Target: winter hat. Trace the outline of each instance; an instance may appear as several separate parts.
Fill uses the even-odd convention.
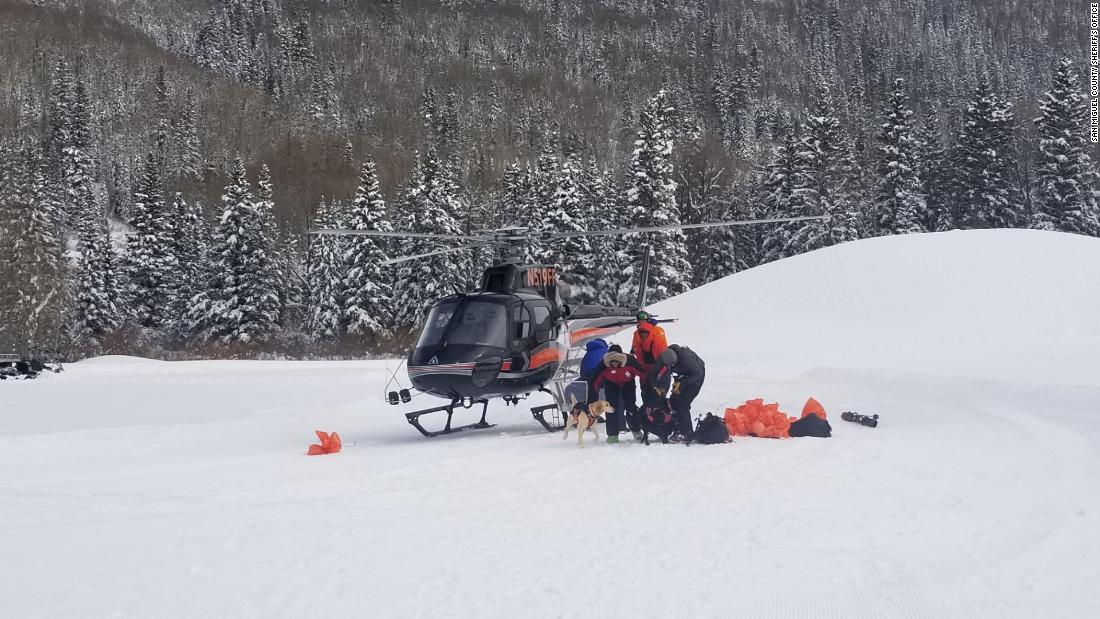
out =
[[[604,349],[605,351],[608,347],[607,342],[601,338],[597,338],[587,343],[586,350],[590,351]]]
[[[608,349],[609,352],[614,353],[622,353],[623,351],[622,347],[618,344],[612,344]]]
[[[621,352],[609,352],[603,356],[603,361],[604,365],[610,367],[614,363],[618,363],[620,367],[625,367],[627,358],[625,354]]]

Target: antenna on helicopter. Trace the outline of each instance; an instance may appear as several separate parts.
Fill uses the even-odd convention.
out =
[[[640,276],[640,283],[637,301],[637,308],[640,310],[645,308],[648,286],[648,281],[651,256],[651,247],[648,243],[644,246],[643,253],[643,257]]]

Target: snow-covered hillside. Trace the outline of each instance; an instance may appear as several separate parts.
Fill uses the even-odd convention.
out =
[[[681,319],[667,328],[670,340],[695,347],[709,363],[699,412],[764,396],[794,413],[811,394],[823,402],[835,427],[833,439],[742,439],[725,446],[594,444],[584,450],[540,431],[524,408],[491,407],[492,431],[426,440],[409,427],[401,413],[430,400],[420,396],[408,408],[386,406],[380,399],[393,362],[161,362],[119,357],[88,360],[37,381],[0,383],[0,593],[5,617],[277,617],[313,614],[383,617],[712,617],[1100,617],[1100,429],[1100,241],[1050,232],[986,231],[875,239],[823,250],[733,276],[657,306],[658,314]],[[346,448],[338,456],[305,457],[314,429],[340,431]],[[883,423],[875,430],[839,421],[841,410],[880,413]]]

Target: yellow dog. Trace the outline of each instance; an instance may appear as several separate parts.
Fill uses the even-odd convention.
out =
[[[585,406],[577,403],[573,397],[573,407],[569,415],[569,419],[566,425],[563,440],[567,439],[570,429],[578,428],[578,445],[583,448],[583,439],[585,430],[591,430],[599,440],[597,428],[598,420],[606,414],[614,410],[608,402],[600,399]]]

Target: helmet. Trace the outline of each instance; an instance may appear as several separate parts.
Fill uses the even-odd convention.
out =
[[[639,310],[636,315],[636,320],[639,322],[644,322],[650,320],[651,316],[647,311],[643,310]]]

